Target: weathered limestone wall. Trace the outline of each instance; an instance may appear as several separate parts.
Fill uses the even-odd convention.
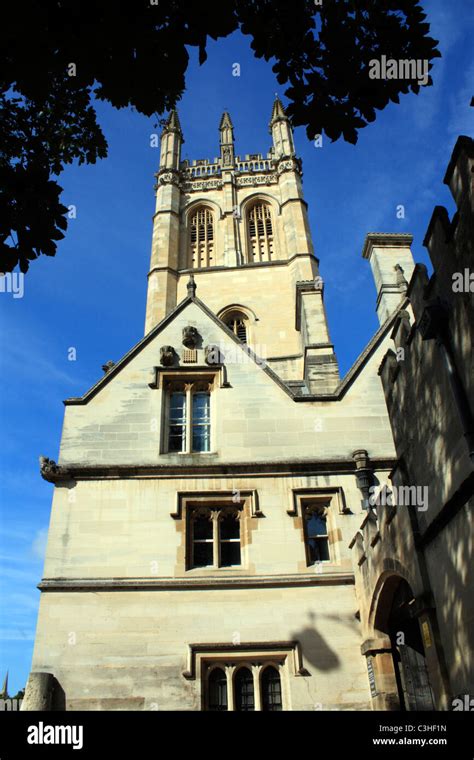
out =
[[[237,642],[301,641],[303,651],[303,663],[308,675],[294,675],[290,669],[283,683],[285,695],[292,710],[369,709],[368,681],[364,663],[357,650],[358,624],[354,617],[354,591],[352,586],[299,588],[171,591],[71,593],[43,593],[41,601],[33,664],[33,669],[53,672],[67,696],[67,709],[116,709],[201,710],[200,678],[188,680],[182,676],[187,667],[188,643],[228,642],[230,647]]]
[[[72,481],[55,487],[44,571],[44,578],[102,578],[107,577],[164,578],[200,578],[216,572],[200,568],[185,571],[185,514],[179,519],[170,516],[176,512],[178,493],[212,493],[256,490],[261,517],[246,515],[243,526],[243,568],[220,569],[218,576],[242,576],[306,573],[314,573],[313,568],[307,568],[301,515],[289,515],[288,511],[294,509],[293,490],[304,488],[315,489],[342,488],[345,502],[353,514],[340,514],[337,504],[331,504],[328,520],[329,536],[334,562],[323,564],[321,574],[351,573],[353,569],[348,545],[361,520],[361,496],[353,474],[286,477],[256,476],[213,477],[183,476]],[[379,472],[378,477],[385,482],[388,473]]]
[[[398,501],[396,488],[426,489],[422,503],[412,496],[408,502],[392,507],[377,506],[371,521],[366,520],[352,546],[361,568],[355,575],[366,654],[371,647],[376,651],[384,648],[383,635],[391,604],[395,579],[403,579],[409,583],[414,598],[411,603],[412,617],[419,622],[428,672],[437,709],[452,709],[452,698],[474,693],[474,602],[472,569],[474,565],[473,531],[474,481],[474,406],[473,383],[474,287],[471,282],[474,245],[474,140],[461,136],[457,141],[445,178],[457,203],[458,212],[451,221],[445,208],[436,206],[424,241],[433,263],[434,273],[430,279],[424,266],[416,266],[407,291],[412,311],[400,314],[393,332],[398,358],[391,349],[384,358],[380,371],[399,460],[391,476],[395,505]],[[461,289],[454,287],[460,274],[464,285]]]

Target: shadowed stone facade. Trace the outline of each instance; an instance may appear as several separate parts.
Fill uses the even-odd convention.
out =
[[[375,691],[374,704],[379,709],[404,707],[408,709],[465,709],[465,698],[474,695],[474,598],[472,578],[474,559],[473,543],[474,469],[474,367],[473,360],[474,326],[474,142],[469,137],[458,138],[445,178],[457,205],[457,212],[451,221],[445,208],[436,206],[424,240],[435,271],[430,278],[424,265],[416,265],[407,290],[409,311],[399,311],[392,333],[396,351],[389,349],[379,367],[397,451],[397,462],[391,474],[393,498],[380,493],[352,543],[359,568],[355,576],[364,639],[362,650],[374,671]],[[399,650],[394,665],[393,650]],[[457,286],[462,274],[463,289]]]
[[[361,561],[348,546],[366,514],[370,483],[386,484],[398,458],[378,368],[393,343],[392,335],[409,304],[406,282],[413,268],[409,235],[371,233],[363,250],[374,270],[380,328],[342,381],[328,331],[318,264],[313,252],[301,182],[301,161],[296,157],[291,127],[278,98],[269,121],[273,144],[268,154],[235,155],[232,119],[224,113],[220,125],[220,157],[181,163],[182,130],[176,112],[171,113],[162,135],[144,338],[116,363],[109,362],[97,383],[84,396],[67,399],[58,464],[42,457],[41,474],[55,485],[31,677],[22,709],[60,704],[42,693],[40,684],[61,694],[66,709],[287,710],[368,710],[374,706],[370,671],[360,649],[366,635],[354,587]]]

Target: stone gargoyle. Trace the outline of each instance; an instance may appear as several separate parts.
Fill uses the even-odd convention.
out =
[[[193,326],[187,326],[183,328],[182,337],[182,341],[184,346],[189,349],[196,349],[199,341],[199,334],[197,328]]]
[[[39,456],[40,469],[40,473],[42,477],[46,480],[50,480],[59,474],[60,468],[55,461],[44,456]]]
[[[174,364],[175,358],[175,352],[173,346],[162,346],[160,349],[160,362],[162,366],[170,366]]]

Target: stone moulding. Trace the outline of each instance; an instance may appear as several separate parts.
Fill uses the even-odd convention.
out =
[[[351,510],[347,508],[345,500],[344,492],[342,487],[333,487],[317,486],[315,487],[308,487],[291,489],[290,496],[290,505],[287,514],[291,516],[302,516],[303,513],[302,502],[305,498],[314,497],[314,499],[323,501],[328,499],[332,502],[333,498],[339,514],[351,514]]]
[[[202,589],[273,588],[330,585],[354,585],[355,581],[354,573],[348,572],[339,572],[335,571],[330,573],[307,573],[280,575],[243,576],[229,575],[222,577],[217,575],[196,577],[162,578],[147,577],[142,578],[45,578],[36,586],[41,592],[61,592],[134,591],[138,590],[155,591]]]
[[[234,491],[227,490],[223,491],[202,491],[200,490],[176,493],[176,507],[174,512],[170,513],[171,518],[178,520],[182,519],[186,511],[187,503],[200,501],[205,505],[214,500],[226,504],[242,504],[248,500],[250,505],[250,514],[252,518],[261,517],[265,517],[259,506],[258,491],[255,489],[237,489]]]
[[[93,480],[135,478],[140,479],[193,478],[197,476],[217,475],[250,476],[258,477],[291,476],[303,473],[307,475],[334,474],[354,474],[354,464],[352,459],[282,461],[246,463],[242,462],[224,463],[205,463],[196,461],[200,455],[190,455],[181,459],[179,464],[173,463],[135,465],[127,464],[94,465],[75,463],[60,466],[48,459],[55,466],[40,470],[43,478],[53,483],[75,480]],[[396,458],[387,457],[370,459],[375,471],[391,471],[397,461]]]

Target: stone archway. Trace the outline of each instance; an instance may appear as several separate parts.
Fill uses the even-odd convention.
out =
[[[433,694],[429,678],[424,646],[417,617],[413,613],[415,598],[408,580],[397,574],[392,574],[385,578],[377,593],[373,610],[373,624],[375,640],[382,644],[379,649],[374,649],[369,653],[372,657],[376,681],[385,687],[378,692],[379,709],[398,709],[404,711],[423,711],[435,709]]]

